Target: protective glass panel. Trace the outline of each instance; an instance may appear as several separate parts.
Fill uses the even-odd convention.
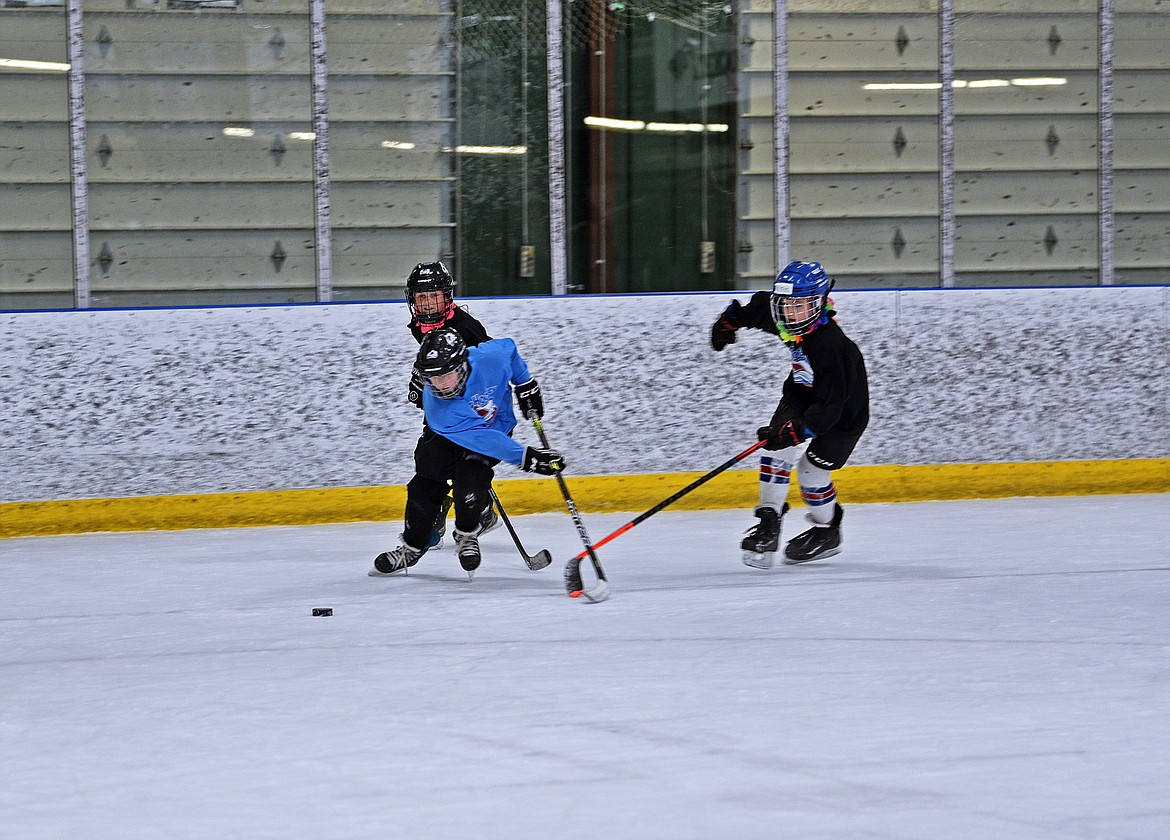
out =
[[[87,72],[86,84],[89,148],[91,286],[93,306],[311,302],[316,295],[308,0],[161,0],[161,4],[103,0],[87,0],[84,7]]]
[[[792,220],[791,259],[820,260],[840,288],[931,286],[938,285],[938,17],[904,10],[885,13],[791,14],[789,25],[790,57],[790,204]]]
[[[454,224],[455,157],[455,38],[454,3],[441,0],[402,0],[393,4],[373,0],[346,0],[326,5],[329,112],[329,157],[331,181],[333,300],[402,298],[405,281],[415,264],[442,259],[456,275]]]
[[[743,3],[739,16],[739,48],[735,57],[738,63],[738,96],[736,189],[737,209],[734,241],[736,264],[735,289],[770,288],[778,270],[775,257],[777,233],[775,181],[774,110],[774,29],[772,4],[764,2]]]
[[[737,123],[737,20],[731,4],[708,2],[591,2],[569,3],[570,85],[572,100],[567,125],[571,149],[571,271],[576,290],[590,292],[641,292],[735,288],[739,284],[736,235]]]
[[[1075,1],[1039,3],[1007,14],[987,10],[987,4],[968,0],[955,5],[955,51],[956,285],[1073,285],[1097,283],[1097,9]]]
[[[1170,31],[1170,6],[1162,2],[1123,3],[1115,16],[1114,85],[1114,141],[1113,145],[1115,232],[1115,284],[1170,283],[1170,172],[1167,165],[1170,142]]]
[[[66,20],[62,4],[19,7],[0,1],[0,217],[0,309],[56,308],[74,306],[73,281]]]
[[[548,117],[546,0],[463,0],[455,26],[457,63],[453,166],[456,174],[454,203],[457,226],[457,279],[461,293],[479,295],[547,294],[551,290],[549,231]]]

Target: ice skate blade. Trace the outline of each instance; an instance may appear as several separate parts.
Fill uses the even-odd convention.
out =
[[[775,552],[766,552],[760,553],[748,551],[743,551],[742,558],[743,565],[754,568],[764,570],[770,569],[774,566],[776,554]]]
[[[405,568],[389,572],[383,572],[374,567],[369,570],[367,574],[371,577],[387,577],[405,574],[406,570]]]
[[[828,558],[840,554],[840,548],[834,548],[813,556],[798,558],[785,557],[783,561],[784,565],[796,565],[814,561]]]

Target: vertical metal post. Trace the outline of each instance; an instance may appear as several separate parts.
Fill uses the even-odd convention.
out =
[[[333,297],[330,183],[328,141],[327,86],[325,0],[310,0],[311,90],[312,103],[313,157],[316,276],[316,299],[320,302],[329,302]]]
[[[1114,173],[1113,158],[1114,120],[1113,106],[1114,102],[1114,4],[1113,0],[1100,0],[1098,28],[1099,36],[1098,55],[1099,67],[1098,181],[1098,232],[1099,284],[1103,286],[1113,285],[1115,281],[1115,253]]]
[[[85,75],[83,48],[84,41],[82,15],[82,0],[68,0],[66,8],[69,71],[68,76],[68,94],[70,149],[74,306],[79,309],[90,308],[88,187],[87,182],[87,137],[84,89]]]
[[[455,0],[453,10],[452,38],[453,42],[452,67],[454,74],[454,84],[453,97],[450,103],[453,119],[448,135],[451,158],[451,173],[454,179],[453,206],[453,232],[451,242],[451,254],[454,261],[454,275],[456,290],[460,288],[462,276],[463,226],[463,178],[462,155],[456,150],[462,145],[463,135],[462,129],[463,123],[463,77],[464,9],[462,0]]]
[[[940,0],[938,25],[939,39],[939,76],[940,80],[938,128],[939,132],[939,269],[940,285],[944,288],[952,288],[955,282],[955,258],[956,224],[954,150],[955,139],[954,46],[954,25],[953,0]]]
[[[788,262],[791,249],[791,238],[789,172],[789,147],[790,133],[789,120],[787,0],[774,0],[773,19],[773,113],[775,252],[775,274]]]
[[[531,144],[529,120],[529,93],[530,89],[529,68],[529,0],[523,0],[521,11],[521,58],[520,100],[521,128],[520,145],[525,149],[521,157],[521,243],[530,242],[529,218],[530,185],[529,180],[529,163],[531,156]],[[527,245],[522,244],[522,249]]]
[[[547,51],[549,190],[549,216],[551,272],[551,294],[564,295],[567,290],[567,223],[565,154],[564,57],[562,34],[563,24],[563,0],[547,0]]]

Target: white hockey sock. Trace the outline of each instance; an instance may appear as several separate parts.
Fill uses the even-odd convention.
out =
[[[760,504],[772,507],[779,513],[782,509],[788,495],[791,470],[793,466],[791,462],[771,455],[762,455],[760,459],[759,475],[760,485]]]
[[[797,469],[802,498],[809,509],[808,518],[816,524],[826,525],[832,522],[835,510],[837,494],[829,471],[814,465],[805,458],[801,458]]]

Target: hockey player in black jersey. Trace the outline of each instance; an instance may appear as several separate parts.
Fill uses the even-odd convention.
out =
[[[464,309],[456,305],[453,298],[454,280],[446,266],[440,261],[429,263],[418,263],[407,279],[406,292],[411,318],[408,327],[416,342],[421,342],[426,333],[444,327],[452,328],[458,332],[467,346],[475,346],[491,339],[482,323]],[[422,380],[416,370],[412,369],[412,375],[407,399],[421,410]]]
[[[482,323],[454,301],[454,279],[443,262],[418,263],[409,275],[406,286],[406,294],[411,317],[408,327],[415,340],[421,344],[426,334],[444,327],[454,329],[468,347],[476,346],[491,339]],[[446,520],[453,503],[452,497],[447,496],[441,506],[434,531],[426,548],[441,547],[446,527]],[[423,379],[417,368],[412,368],[407,400],[422,410]],[[489,504],[485,512],[479,536],[499,526],[499,517]],[[428,435],[424,417],[424,431],[419,443]]]
[[[837,325],[829,294],[834,284],[818,262],[793,261],[780,272],[771,292],[761,291],[754,294],[745,306],[734,300],[719,317],[711,331],[711,346],[718,352],[735,341],[738,328],[755,328],[778,336],[791,352],[791,371],[783,384],[781,400],[767,425],[758,428],[758,437],[773,454],[760,456],[760,504],[754,511],[759,520],[741,543],[744,564],[761,569],[771,568],[777,554],[791,473],[795,464],[801,492],[813,527],[787,542],[783,563],[793,565],[839,554],[843,513],[830,472],[845,465],[870,419],[867,377],[862,353]],[[809,440],[803,456],[797,447]]]

